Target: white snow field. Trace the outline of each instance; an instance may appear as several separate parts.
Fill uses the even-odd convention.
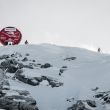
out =
[[[28,77],[33,77],[46,76],[51,77],[63,83],[63,85],[59,87],[56,87],[52,88],[48,83],[46,80],[41,82],[38,86],[35,86],[29,85],[18,80],[14,80],[10,78],[9,81],[12,89],[25,90],[29,91],[35,100],[36,99],[39,110],[67,110],[67,108],[72,106],[73,102],[68,102],[67,99],[69,99],[73,98],[76,100],[84,100],[91,99],[96,100],[93,96],[95,93],[91,90],[97,87],[99,88],[98,91],[109,91],[110,89],[110,55],[94,52],[85,49],[73,47],[63,47],[54,45],[46,44],[41,44],[39,45],[26,45],[8,46],[0,47],[0,55],[16,53],[17,52],[24,56],[24,58],[27,53],[30,55],[26,57],[30,60],[36,60],[35,64],[42,64],[49,63],[53,66],[49,68],[41,68],[37,67],[33,69],[24,69],[24,74]],[[100,104],[95,108],[91,108],[90,110],[110,110],[109,104],[107,104],[103,106]],[[59,71],[63,66],[67,66],[66,67],[61,75],[59,75]],[[71,59],[68,59],[72,57],[76,57],[77,58],[73,60]],[[23,63],[27,64],[31,61],[29,61]],[[19,59],[21,58],[20,56]]]

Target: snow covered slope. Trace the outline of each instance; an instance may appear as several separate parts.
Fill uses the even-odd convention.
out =
[[[35,81],[36,85],[35,86],[31,85],[16,78],[14,80],[13,78],[16,72],[15,73],[11,73],[7,71],[6,75],[7,75],[9,79],[8,79],[12,89],[25,90],[29,91],[33,97],[35,99],[36,99],[39,110],[80,110],[80,109],[75,109],[73,104],[77,103],[77,101],[81,100],[84,105],[83,109],[81,109],[82,110],[110,110],[109,103],[106,103],[106,101],[99,97],[100,98],[92,97],[101,92],[107,93],[107,96],[109,96],[109,92],[110,88],[110,55],[103,54],[94,52],[84,49],[73,47],[75,48],[69,47],[63,47],[52,45],[47,44],[44,44],[40,45],[24,45],[12,46],[0,47],[0,56],[4,55],[8,55],[12,56],[8,59],[13,58],[20,63],[33,67],[31,69],[26,67],[27,68],[22,68],[23,72],[22,74],[27,78],[33,78],[33,84]],[[95,101],[96,105],[96,107],[92,107],[88,105],[87,105],[86,100],[90,100]],[[39,82],[36,82],[35,78],[40,78],[43,80]],[[45,64],[50,64],[46,67],[45,68]],[[0,60],[0,62],[4,62],[4,58],[3,60]]]

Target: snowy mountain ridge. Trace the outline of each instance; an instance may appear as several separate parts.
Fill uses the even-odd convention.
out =
[[[1,87],[0,108],[3,109],[20,110],[76,110],[110,110],[110,86],[109,88],[110,82],[109,78],[110,76],[110,55],[93,52],[85,49],[73,47],[65,47],[47,44],[42,44],[40,45],[24,45],[10,46],[0,47],[0,70],[1,75],[0,76],[2,80]],[[5,98],[5,103],[6,107],[2,103]],[[8,101],[12,101],[10,105],[8,105]],[[14,108],[11,107],[15,104]],[[8,98],[11,97],[11,100]]]

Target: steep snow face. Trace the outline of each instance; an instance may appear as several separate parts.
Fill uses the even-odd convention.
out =
[[[12,80],[10,77],[9,81],[12,89],[24,89],[30,91],[31,95],[37,100],[39,110],[68,110],[66,109],[72,105],[71,101],[70,103],[65,100],[73,98],[77,100],[85,100],[89,98],[93,99],[92,94],[93,96],[93,92],[92,89],[97,87],[100,88],[100,91],[106,91],[110,89],[109,84],[110,86],[110,79],[109,81],[110,73],[110,56],[108,55],[103,54],[94,52],[79,48],[61,47],[53,45],[48,45],[44,44],[42,45],[26,45],[12,46],[0,47],[0,55],[8,54],[10,55],[14,53],[19,53],[23,56],[22,57],[18,54],[19,55],[15,58],[21,62],[28,53],[27,58],[29,59],[22,64],[28,64],[32,61],[35,60],[34,64],[38,65],[35,68],[31,69],[26,69],[28,68],[23,69],[24,73],[23,74],[27,77],[37,77],[44,76],[51,77],[58,81],[63,83],[63,85],[59,87],[56,87],[52,88],[47,80],[42,81],[38,86],[32,86],[24,83],[17,80]],[[44,65],[42,64],[48,63],[52,65],[51,67],[47,68],[43,68],[39,67],[39,64]],[[102,110],[101,106],[93,110]],[[103,108],[103,110],[109,110],[108,104],[107,107]]]

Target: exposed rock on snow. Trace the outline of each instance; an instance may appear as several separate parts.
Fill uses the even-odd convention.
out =
[[[4,72],[1,68],[0,73],[0,109],[9,110],[38,110],[38,108],[36,106],[36,100],[35,100],[31,97],[29,92],[27,91],[16,90],[12,90],[10,87],[10,85],[8,81],[8,79],[6,79],[6,74],[4,74]],[[11,60],[3,63],[2,62],[2,66],[6,66],[11,68],[10,65],[10,63],[13,64],[15,63],[11,62],[12,61],[14,60]]]
[[[99,99],[103,101],[103,104],[110,104],[110,91],[106,91],[102,92],[96,92],[95,98]]]
[[[96,107],[96,102],[91,100],[86,100],[87,104],[91,107]]]
[[[26,57],[22,59],[23,62],[28,61],[28,58]]]
[[[91,110],[87,108],[86,108],[85,104],[80,100],[78,100],[74,105],[73,103],[72,107],[70,107],[66,110]]]
[[[75,60],[77,58],[75,57],[67,57],[69,58],[65,58],[64,61],[67,60],[68,61]]]
[[[110,91],[96,92],[97,91],[93,92],[96,94],[92,97],[91,98],[95,100],[91,100],[90,98],[86,100],[76,100],[68,99],[66,100],[70,103],[74,103],[73,104],[72,106],[67,108],[67,110],[100,110],[98,109],[105,110],[109,110],[109,107],[107,106],[110,106]]]
[[[52,67],[52,65],[48,63],[43,64],[45,65],[41,65],[41,68],[47,68]]]
[[[0,83],[0,86],[2,86],[0,89],[0,109],[13,110],[38,110],[38,108],[36,106],[36,101],[31,97],[29,92],[27,91],[15,90],[11,90],[9,86],[10,86],[8,82],[5,82],[8,80],[3,80],[1,85]]]
[[[44,76],[38,77],[27,77],[24,75],[22,70],[18,70],[15,75],[14,77],[21,81],[30,85],[31,85],[35,86],[40,84],[42,81],[47,80],[50,86],[53,87],[58,87],[63,85],[63,83],[59,82],[53,78],[51,77]]]
[[[59,71],[59,72],[60,77],[67,68],[67,66],[62,66],[62,67]]]
[[[53,87],[58,87],[63,86],[63,83],[61,82],[59,82],[53,78],[52,77],[42,76],[42,80],[47,80],[48,81],[50,86]]]
[[[7,68],[7,72],[11,73],[15,73],[17,71],[18,67],[17,66],[18,62],[16,60],[12,59],[8,59],[2,62],[1,63],[0,68],[3,68],[1,69],[6,70]]]
[[[39,83],[35,78],[31,78],[27,77],[21,73],[21,70],[18,70],[15,75],[14,77],[23,82],[34,86],[39,85]]]
[[[0,60],[9,58],[9,55],[2,55],[1,57],[0,55]]]
[[[0,108],[8,110],[38,110],[38,108],[34,105],[36,105],[36,101],[35,100],[31,98],[27,98],[23,96],[5,96],[1,98],[0,99]]]
[[[70,107],[67,108],[67,110],[92,110],[97,107],[96,104],[96,102],[92,100],[76,100],[78,101],[74,102],[74,104]]]

